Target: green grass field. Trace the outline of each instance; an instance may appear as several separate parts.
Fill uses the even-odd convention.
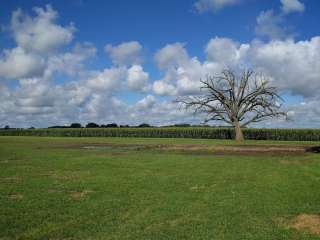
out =
[[[269,152],[235,152],[223,150],[224,146],[241,146],[230,140],[218,140],[118,138],[0,137],[0,239],[167,239],[255,239],[259,240],[306,239],[320,239],[320,154],[315,153]],[[269,144],[282,146],[297,147],[300,143],[290,142],[246,141],[245,145],[267,148]],[[320,143],[303,142],[304,145]]]

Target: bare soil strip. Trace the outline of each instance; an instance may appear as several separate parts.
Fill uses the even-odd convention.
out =
[[[67,144],[55,146],[53,147],[62,148],[76,149],[95,150],[119,150],[123,151],[128,150],[128,151],[151,150],[175,151],[184,152],[188,152],[211,153],[216,155],[233,154],[243,154],[247,155],[262,154],[303,154],[309,152],[316,153],[320,153],[320,146],[293,145],[279,144],[262,144],[256,145],[252,144],[238,145],[215,145],[193,144],[129,144],[107,143],[80,143],[75,144]]]
[[[310,214],[301,214],[294,218],[291,227],[298,230],[302,230],[307,231],[313,234],[320,235],[320,215]]]
[[[316,235],[320,235],[320,215],[318,214],[310,214],[302,213],[293,218],[288,220],[281,218],[276,221],[282,227],[286,229],[296,229],[294,230],[305,232]]]

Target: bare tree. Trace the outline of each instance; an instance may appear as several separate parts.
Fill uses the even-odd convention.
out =
[[[230,70],[224,70],[220,76],[207,76],[205,81],[201,80],[202,85],[201,90],[203,94],[201,95],[178,98],[177,101],[183,104],[186,109],[193,109],[197,113],[205,113],[207,117],[206,116],[205,122],[212,121],[222,121],[233,126],[235,130],[235,139],[239,141],[245,140],[241,128],[245,127],[250,124],[262,121],[268,118],[283,116],[286,116],[286,113],[281,111],[281,106],[282,98],[279,96],[275,87],[269,85],[269,81],[265,76],[256,74],[252,71],[243,71],[241,77],[237,78],[235,73]]]

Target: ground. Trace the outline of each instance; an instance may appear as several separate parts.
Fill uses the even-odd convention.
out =
[[[0,239],[170,239],[273,239],[320,239],[320,154],[304,150],[317,143],[250,141],[241,144],[224,140],[160,139],[126,138],[56,138],[34,137],[0,137]]]

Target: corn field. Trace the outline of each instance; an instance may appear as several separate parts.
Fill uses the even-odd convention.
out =
[[[234,139],[234,130],[231,128],[221,128],[199,127],[162,127],[158,128],[153,128],[81,128],[41,129],[12,129],[0,130],[0,136],[28,136],[73,137],[142,137],[153,138],[151,137],[160,138],[187,138],[220,139]],[[246,139],[257,140],[271,140],[294,141],[320,141],[320,129],[243,129],[243,133]]]

